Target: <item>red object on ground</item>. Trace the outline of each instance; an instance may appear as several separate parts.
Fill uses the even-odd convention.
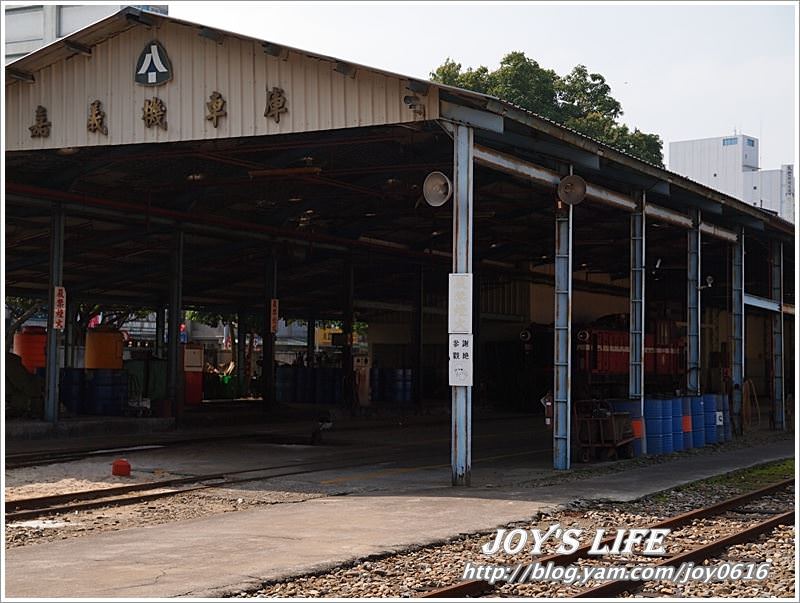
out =
[[[125,459],[116,459],[112,464],[112,475],[117,476],[130,476],[131,472],[131,466],[129,462]]]

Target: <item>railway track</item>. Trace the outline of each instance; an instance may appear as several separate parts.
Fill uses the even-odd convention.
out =
[[[773,513],[769,518],[730,535],[717,538],[709,543],[689,549],[655,564],[656,567],[677,566],[687,562],[701,562],[712,557],[716,553],[733,545],[754,540],[778,526],[795,523],[795,510]],[[795,480],[791,478],[720,502],[712,505],[687,512],[649,526],[650,529],[676,528],[690,524],[695,520],[710,518],[741,507],[750,502],[793,485]],[[468,580],[453,585],[432,590],[420,595],[421,598],[452,598],[479,597],[492,593],[504,583],[491,584],[484,580]],[[626,592],[634,592],[642,588],[643,582],[626,580],[614,580],[591,586],[569,595],[574,598],[605,598],[614,597]],[[535,559],[541,566],[551,562],[557,566],[563,566],[587,557],[591,546],[586,545],[569,554],[554,554]],[[601,545],[611,545],[616,537],[612,536],[602,541]]]

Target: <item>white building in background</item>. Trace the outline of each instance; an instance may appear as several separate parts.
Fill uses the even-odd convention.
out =
[[[12,5],[5,6],[5,60],[6,64],[76,31],[94,22],[113,14],[125,6],[134,6],[141,9],[167,14],[167,6],[141,5],[117,5],[105,4],[56,6],[56,5]]]
[[[795,211],[794,176],[792,165],[784,165],[779,169],[759,170],[759,140],[747,135],[732,136],[673,142],[669,145],[669,169],[677,173],[753,205],[772,212],[789,221],[794,222]]]

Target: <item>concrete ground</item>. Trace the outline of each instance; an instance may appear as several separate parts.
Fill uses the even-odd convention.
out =
[[[282,446],[249,438],[236,444],[217,442],[134,452],[129,457],[134,466],[161,466],[173,473],[193,474],[257,466],[341,461],[342,465],[264,481],[264,487],[339,494],[298,503],[271,505],[233,513],[104,533],[51,543],[14,548],[6,550],[6,597],[128,597],[219,596],[259,587],[263,581],[320,570],[372,555],[396,551],[410,546],[437,542],[467,532],[483,531],[515,521],[525,521],[541,511],[547,511],[580,498],[630,500],[695,480],[769,461],[794,456],[794,441],[783,439],[747,448],[725,448],[667,458],[664,462],[642,465],[634,461],[613,473],[608,465],[585,466],[566,474],[556,474],[550,469],[549,434],[533,419],[520,418],[510,422],[476,421],[473,453],[472,488],[449,488],[449,430],[445,423],[332,434],[321,447]]]

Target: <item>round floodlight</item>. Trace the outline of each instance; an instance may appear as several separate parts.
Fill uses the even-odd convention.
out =
[[[559,183],[557,193],[560,200],[569,205],[575,205],[581,202],[585,198],[587,187],[585,180],[581,177],[577,175],[570,175],[562,179]]]
[[[423,185],[423,195],[427,203],[433,207],[439,207],[445,204],[449,200],[452,195],[453,188],[450,180],[444,173],[437,171],[433,171],[426,178]]]

